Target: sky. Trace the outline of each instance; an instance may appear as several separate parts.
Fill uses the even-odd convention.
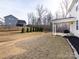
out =
[[[19,19],[24,20],[28,21],[27,20],[27,13],[32,12],[34,12],[37,6],[38,5],[42,4],[42,5],[50,11],[51,11],[53,15],[54,15],[57,10],[58,10],[60,3],[61,0],[0,0],[0,17],[3,18],[3,17],[11,14],[12,15],[13,15]]]

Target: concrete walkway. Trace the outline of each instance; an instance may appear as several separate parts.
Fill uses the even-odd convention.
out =
[[[51,34],[49,33],[45,33],[45,34],[37,36],[38,37],[32,37],[27,40],[27,39],[22,40],[18,41],[17,41],[13,44],[12,45],[13,41],[12,42],[8,43],[7,43],[4,45],[2,46],[1,44],[0,51],[0,59],[75,59],[74,55],[72,50],[65,39],[61,37],[58,36],[54,37],[56,36],[51,36]],[[11,45],[9,44],[11,43]]]

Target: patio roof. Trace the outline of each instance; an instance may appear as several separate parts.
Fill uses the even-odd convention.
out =
[[[67,22],[76,21],[76,18],[72,17],[68,17],[70,18],[65,18],[53,19],[52,22],[56,23],[60,23]]]

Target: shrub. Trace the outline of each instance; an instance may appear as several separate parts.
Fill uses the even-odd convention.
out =
[[[39,32],[39,27],[37,27],[37,32]]]
[[[30,27],[30,32],[32,32],[32,27]]]
[[[33,31],[38,32],[43,32],[43,28],[39,27],[35,27],[34,29],[33,27]]]
[[[38,33],[39,29],[37,26],[37,31]]]
[[[40,31],[43,32],[43,28],[40,28]]]
[[[33,26],[33,31],[34,33],[35,29]]]
[[[22,28],[21,33],[25,33],[25,28]]]
[[[37,32],[37,27],[35,27],[35,32]]]
[[[39,33],[40,29],[38,26],[38,31]]]
[[[39,29],[40,33],[41,31],[41,26]]]
[[[26,32],[29,32],[29,28],[27,28]]]

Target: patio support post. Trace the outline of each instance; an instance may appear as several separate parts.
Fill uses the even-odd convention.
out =
[[[52,28],[52,34],[55,35],[56,35],[56,25],[53,21]]]
[[[56,24],[54,24],[54,30],[55,28],[54,35],[56,35]]]
[[[54,36],[54,22],[52,22],[52,33]]]

